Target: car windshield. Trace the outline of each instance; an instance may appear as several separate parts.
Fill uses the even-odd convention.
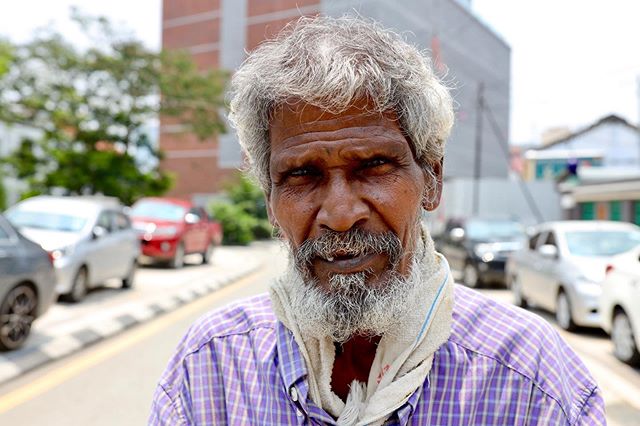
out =
[[[510,221],[488,220],[482,221],[478,220],[468,221],[466,228],[467,235],[470,239],[477,240],[497,240],[504,239],[513,240],[520,239],[525,237],[525,231],[523,226],[516,222]]]
[[[133,206],[130,214],[134,217],[142,217],[160,220],[175,221],[182,220],[186,212],[185,208],[181,206],[169,203],[157,201],[140,201]]]
[[[624,230],[587,230],[583,231],[574,231],[566,233],[566,239],[569,252],[573,255],[578,256],[608,256],[615,255],[626,252],[636,247],[640,246],[640,232]]]
[[[33,228],[58,231],[67,232],[78,232],[86,225],[87,218],[73,215],[47,212],[27,210],[15,209],[6,214],[7,219],[17,228]]]

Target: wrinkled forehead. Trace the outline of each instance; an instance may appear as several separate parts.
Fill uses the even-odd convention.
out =
[[[270,121],[269,134],[271,142],[275,140],[282,141],[293,137],[311,133],[333,132],[349,128],[362,130],[373,127],[392,129],[403,133],[399,126],[397,114],[393,111],[378,112],[373,110],[372,105],[366,102],[355,102],[346,109],[338,113],[331,112],[325,109],[300,101],[284,103],[273,110]]]

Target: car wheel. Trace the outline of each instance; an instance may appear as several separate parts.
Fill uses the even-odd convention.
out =
[[[179,243],[176,249],[176,250],[175,254],[173,258],[170,262],[170,267],[175,269],[179,269],[183,267],[184,263],[185,251],[183,243]]]
[[[19,284],[8,292],[0,307],[0,350],[4,351],[16,349],[23,345],[30,333],[32,323],[35,319],[37,304],[37,296],[33,288],[26,284]]]
[[[636,365],[640,364],[640,352],[639,352],[635,342],[634,334],[630,320],[624,311],[618,310],[615,315],[613,321],[611,335],[614,347],[614,355],[621,361],[631,365]]]
[[[83,266],[79,269],[74,278],[71,291],[64,296],[69,302],[77,303],[81,301],[85,298],[88,291],[88,273],[87,268]]]
[[[557,296],[556,311],[556,320],[558,325],[563,329],[567,331],[571,331],[575,330],[576,326],[573,320],[571,312],[571,307],[570,302],[568,297],[564,291],[560,291]]]
[[[122,278],[122,288],[127,289],[132,288],[133,286],[135,276],[137,269],[137,262],[138,261],[134,260],[131,265],[129,270],[126,276]]]
[[[528,303],[522,292],[522,285],[517,275],[511,278],[511,284],[510,286],[513,294],[514,300],[515,305],[522,308],[527,308]]]
[[[202,264],[207,264],[210,262],[214,249],[214,243],[210,242],[203,253],[202,254]]]
[[[481,284],[479,274],[477,269],[472,263],[467,263],[464,268],[463,275],[463,281],[468,287],[473,288],[478,288]]]

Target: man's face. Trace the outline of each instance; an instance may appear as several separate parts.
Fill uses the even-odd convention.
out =
[[[353,230],[372,235],[395,235],[400,247],[399,255],[395,260],[384,250],[357,255],[339,250],[326,256],[315,256],[307,260],[309,271],[325,291],[331,292],[331,276],[366,273],[368,286],[383,287],[392,272],[407,276],[411,263],[411,252],[416,246],[421,205],[430,210],[437,208],[438,200],[425,206],[424,197],[439,200],[440,184],[436,185],[435,194],[427,194],[427,175],[416,161],[410,146],[397,123],[395,113],[378,114],[368,113],[361,103],[340,114],[334,115],[307,104],[285,105],[275,112],[270,127],[271,152],[270,163],[271,189],[268,199],[269,214],[295,252],[307,241],[312,241],[328,234],[339,235]],[[441,172],[439,165],[435,165],[434,172],[438,178]]]

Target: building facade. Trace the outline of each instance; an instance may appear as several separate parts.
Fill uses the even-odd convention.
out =
[[[600,174],[602,178],[624,174],[634,174],[640,171],[640,128],[615,115],[609,115],[586,127],[547,144],[543,147],[525,151],[523,176],[528,180],[535,180],[556,179],[562,176],[572,164],[576,165],[577,173],[582,171]],[[586,169],[600,169],[591,171]]]
[[[568,185],[562,188],[564,198],[570,201],[566,207],[564,216],[568,219],[625,221],[640,225],[640,172],[636,177],[619,180],[612,180],[597,182],[581,183],[577,185]]]
[[[446,150],[445,176],[467,178],[475,175],[475,166],[482,177],[507,178],[509,166],[508,142],[510,93],[510,48],[501,38],[474,16],[467,1],[447,0],[406,0],[398,3],[380,0],[163,0],[162,41],[165,49],[183,49],[190,52],[200,69],[222,68],[232,70],[238,67],[250,51],[266,38],[274,36],[289,22],[301,16],[322,14],[338,16],[348,13],[372,18],[404,34],[409,41],[430,52],[436,69],[452,89],[456,107],[456,122]],[[202,142],[192,136],[179,133],[179,123],[162,120],[160,134],[160,146],[166,154],[162,167],[177,174],[177,181],[172,195],[188,198],[197,198],[220,190],[221,184],[233,174],[242,161],[239,145],[233,132]]]

